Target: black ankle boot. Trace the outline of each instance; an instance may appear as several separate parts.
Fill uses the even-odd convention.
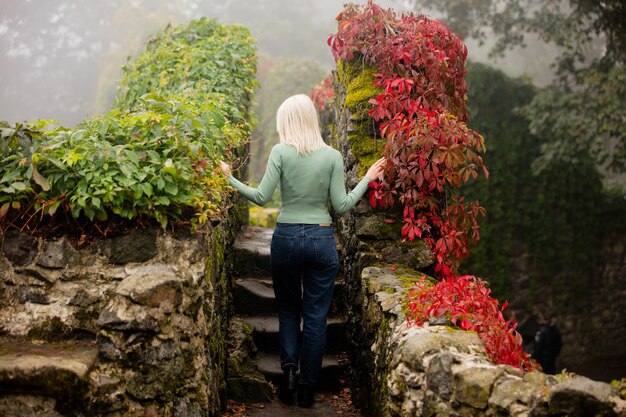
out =
[[[298,386],[297,398],[299,407],[308,408],[312,407],[314,400],[314,389],[312,385],[308,384],[302,384]]]
[[[297,383],[296,366],[287,366],[283,371],[283,383],[279,390],[279,400],[286,404],[293,404],[294,400],[294,396],[297,387]]]

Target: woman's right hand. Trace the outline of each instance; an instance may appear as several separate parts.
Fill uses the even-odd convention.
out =
[[[372,179],[373,180],[378,180],[381,175],[383,171],[387,161],[385,157],[382,157],[373,164],[368,170],[366,174],[366,176]]]
[[[221,169],[224,174],[224,175],[228,177],[232,175],[232,171],[230,165],[225,162],[220,160],[219,162]]]

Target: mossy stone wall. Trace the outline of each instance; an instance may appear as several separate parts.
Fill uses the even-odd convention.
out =
[[[396,216],[380,211],[373,211],[365,198],[350,213],[335,219],[344,261],[343,274],[346,283],[347,335],[353,378],[353,399],[364,415],[373,417],[402,416],[588,416],[596,415],[613,416],[626,415],[626,404],[609,385],[580,377],[560,379],[538,372],[524,373],[514,367],[490,364],[480,340],[476,334],[440,325],[410,326],[405,317],[406,292],[411,283],[428,272],[434,261],[433,254],[423,242],[400,242],[400,224],[388,223],[384,219]],[[376,139],[376,127],[367,114],[369,99],[377,94],[371,85],[373,72],[370,68],[339,62],[335,76],[335,99],[322,112],[322,130],[333,146],[342,151],[347,187],[353,187],[372,162],[380,157],[383,144]]]
[[[26,383],[17,391],[26,393],[35,392],[40,400],[33,407],[47,406],[63,415],[99,415],[116,416],[147,415],[170,416],[218,416],[224,406],[227,326],[231,301],[231,249],[235,235],[243,223],[246,211],[243,204],[235,204],[221,223],[192,234],[188,231],[164,232],[159,229],[151,229],[112,238],[79,248],[67,238],[53,239],[35,238],[19,233],[7,233],[0,254],[0,328],[2,343],[23,346],[22,357],[29,357],[35,345],[43,358],[50,357],[49,372],[41,369],[19,369],[20,363],[6,373],[0,372],[0,415],[23,403],[23,397],[8,395],[20,381],[4,381],[4,376],[19,375],[27,382],[34,371],[40,378],[56,378],[60,372],[52,372],[56,365],[49,353],[61,346],[78,344],[95,355],[84,373],[72,376],[79,381],[72,385],[81,388],[80,395],[53,384],[37,383],[38,388]],[[49,385],[56,389],[44,389]]]

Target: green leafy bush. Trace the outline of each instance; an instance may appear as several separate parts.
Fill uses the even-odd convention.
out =
[[[246,29],[238,26],[225,27],[213,20],[201,19],[180,28],[167,28],[150,41],[145,52],[124,68],[125,74],[113,109],[107,114],[84,121],[74,128],[54,127],[54,122],[42,120],[12,126],[0,121],[0,219],[3,230],[10,224],[33,230],[46,214],[59,221],[84,218],[103,221],[115,216],[126,219],[146,218],[155,220],[165,227],[170,219],[184,219],[200,225],[221,212],[227,186],[225,178],[213,172],[218,159],[228,159],[233,149],[247,140],[251,129],[249,109],[251,96],[256,84],[254,77],[256,66],[254,44]]]

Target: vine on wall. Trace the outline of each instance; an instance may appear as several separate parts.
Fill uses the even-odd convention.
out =
[[[420,238],[430,246],[436,258],[435,273],[440,282],[432,283],[422,279],[409,293],[409,316],[411,321],[422,324],[431,316],[446,315],[455,324],[466,330],[475,330],[484,341],[489,356],[495,362],[526,368],[532,367],[527,354],[523,352],[515,321],[506,321],[502,314],[504,308],[492,297],[484,282],[474,277],[456,275],[460,261],[468,257],[470,241],[477,242],[479,238],[478,218],[485,213],[477,201],[470,201],[460,194],[459,188],[483,175],[489,176],[481,155],[485,150],[484,137],[466,126],[468,116],[464,65],[467,51],[462,41],[440,23],[421,15],[405,14],[400,16],[369,1],[365,6],[347,5],[338,17],[338,32],[329,38],[328,43],[339,66],[342,62],[356,62],[375,70],[373,85],[382,92],[369,100],[371,107],[368,112],[385,144],[383,154],[388,160],[381,182],[371,182],[370,200],[371,206],[400,211],[403,220],[402,237],[409,240]],[[312,93],[320,107],[331,97],[328,80]]]

